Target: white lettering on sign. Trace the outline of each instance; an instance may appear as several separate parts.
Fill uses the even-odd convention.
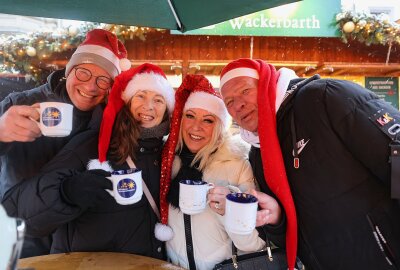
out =
[[[291,28],[320,29],[320,22],[314,14],[311,17],[299,19],[277,18],[267,18],[263,15],[265,14],[261,14],[257,17],[253,18],[236,18],[229,21],[231,26],[234,30],[238,29],[239,31],[242,27],[249,28]]]

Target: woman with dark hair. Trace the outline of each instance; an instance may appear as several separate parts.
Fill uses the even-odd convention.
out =
[[[102,117],[100,133],[95,130],[88,130],[69,143],[52,163],[48,164],[40,177],[26,181],[18,187],[20,196],[8,198],[5,203],[13,205],[16,212],[12,215],[22,217],[26,220],[28,234],[35,236],[47,235],[53,233],[53,242],[50,253],[82,251],[103,251],[133,253],[161,259],[165,258],[163,244],[154,237],[154,228],[158,219],[147,197],[143,195],[140,201],[130,205],[120,205],[104,189],[112,189],[111,181],[107,178],[113,170],[124,170],[134,167],[142,171],[142,177],[158,208],[159,202],[160,166],[163,137],[168,134],[170,115],[174,106],[174,92],[161,69],[151,64],[144,64],[121,73],[116,78]],[[18,200],[23,198],[26,203],[21,205]]]

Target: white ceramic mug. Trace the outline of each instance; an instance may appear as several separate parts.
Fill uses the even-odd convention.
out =
[[[125,205],[133,204],[141,200],[143,194],[142,171],[137,169],[130,169],[126,170],[120,170],[111,172],[111,177],[107,177],[113,184],[113,190],[107,190],[114,198],[118,204]]]
[[[73,106],[70,104],[58,102],[42,102],[38,110],[40,117],[39,127],[41,131],[44,136],[57,137],[61,137],[68,136],[72,129],[73,110]]]
[[[200,180],[181,180],[179,183],[180,188],[179,193],[179,206],[181,211],[186,214],[191,215],[197,214],[203,212],[206,207],[207,203],[207,194],[208,190],[214,187],[214,185]]]
[[[243,235],[250,234],[255,229],[258,201],[256,197],[252,195],[245,193],[231,193],[226,196],[225,215],[225,227],[226,231],[237,234]]]

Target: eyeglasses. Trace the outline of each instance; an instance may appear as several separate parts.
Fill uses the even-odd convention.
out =
[[[100,89],[104,90],[108,90],[112,86],[113,82],[113,80],[105,76],[93,76],[91,71],[85,68],[79,67],[75,67],[75,74],[76,78],[80,81],[85,82],[89,81],[92,77],[95,77],[96,79],[96,84]]]

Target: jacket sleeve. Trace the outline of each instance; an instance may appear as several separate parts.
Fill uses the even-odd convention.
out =
[[[13,105],[12,100],[10,97],[10,95],[7,96],[7,97],[3,99],[0,103],[0,117]],[[10,148],[12,144],[13,143],[8,143],[0,142],[0,155],[4,155]]]
[[[326,85],[325,98],[324,102],[327,114],[331,122],[332,127],[351,154],[365,166],[374,175],[386,185],[390,186],[390,175],[391,171],[389,162],[390,150],[389,144],[392,140],[379,128],[387,125],[388,127],[395,123],[400,124],[400,112],[388,103],[382,100],[375,94],[358,85],[346,81],[328,80]],[[374,117],[387,114],[388,118],[384,119],[380,122]],[[400,134],[397,134],[397,138],[400,139]]]
[[[60,194],[60,185],[64,179],[77,173],[77,170],[63,169],[37,176],[22,182],[7,192],[2,202],[9,216],[23,218],[26,223],[26,234],[33,237],[42,237],[50,234],[59,226],[69,221],[74,219],[81,214],[81,210],[77,207],[68,204],[61,199]]]
[[[73,206],[63,201],[60,195],[60,186],[64,179],[72,176],[85,170],[86,166],[88,160],[96,155],[97,143],[97,132],[89,131],[81,134],[72,140],[46,165],[42,169],[40,174],[30,179],[23,181],[18,185],[9,190],[4,197],[2,203],[7,212],[10,216],[22,218],[26,221],[27,234],[33,237],[39,237],[47,235],[53,232],[61,225],[75,219],[82,213],[79,207]]]
[[[246,252],[253,252],[258,251],[264,248],[265,246],[265,242],[262,238],[261,239],[257,230],[253,230],[252,234],[246,235],[241,235],[228,232],[229,237],[231,238],[235,246],[240,250]]]

